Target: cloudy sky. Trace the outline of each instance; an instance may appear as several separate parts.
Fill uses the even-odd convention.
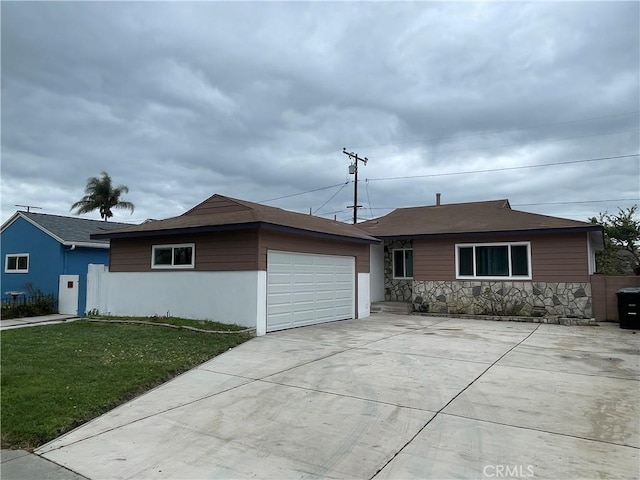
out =
[[[638,2],[452,3],[205,2],[67,3],[1,2],[2,131],[1,195],[3,223],[16,211],[15,203],[42,207],[38,212],[68,215],[71,204],[82,197],[87,178],[106,170],[117,184],[126,184],[131,191],[123,198],[136,204],[135,214],[116,210],[113,220],[131,222],[178,215],[216,193],[350,222],[354,177],[348,173],[349,159],[342,152],[344,147],[370,161],[359,166],[359,218],[381,216],[396,207],[433,204],[436,191],[448,203],[508,198],[515,209],[584,220],[595,214],[639,203],[640,191],[640,11]]]

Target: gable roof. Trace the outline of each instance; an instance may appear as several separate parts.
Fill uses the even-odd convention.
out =
[[[109,244],[108,240],[96,239],[91,239],[91,234],[103,232],[133,225],[128,223],[110,222],[80,218],[30,212],[18,211],[1,227],[0,232],[3,232],[18,219],[22,218],[59,242],[64,245],[76,245],[81,247],[98,248],[109,248]]]
[[[547,232],[548,233],[566,231],[602,232],[602,226],[584,222],[512,210],[507,199],[490,201],[403,208],[397,209],[382,217],[358,224],[359,227],[376,237],[389,238],[436,236],[450,236],[479,234]]]
[[[179,216],[162,220],[152,221],[139,225],[123,228],[116,231],[94,234],[91,238],[118,238],[165,235],[231,230],[261,228],[284,231],[301,234],[368,243],[378,243],[379,241],[354,225],[343,223],[320,217],[293,212],[274,207],[232,198],[216,194]]]

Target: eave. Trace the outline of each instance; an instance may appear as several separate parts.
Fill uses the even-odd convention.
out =
[[[233,231],[258,230],[260,229],[307,236],[317,238],[321,238],[344,241],[355,243],[375,244],[381,241],[373,237],[370,239],[350,236],[309,230],[265,222],[249,222],[240,224],[214,225],[151,230],[123,232],[108,232],[90,235],[91,239],[142,238],[179,235]]]
[[[505,230],[483,231],[454,232],[440,233],[407,234],[397,235],[374,235],[378,238],[386,240],[403,240],[429,238],[457,238],[474,236],[475,237],[489,237],[503,235],[525,236],[535,234],[583,233],[603,231],[602,227],[598,225],[592,226],[555,228],[546,228],[519,230]]]

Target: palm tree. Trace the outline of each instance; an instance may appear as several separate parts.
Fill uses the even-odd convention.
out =
[[[76,214],[78,215],[92,212],[98,208],[102,219],[106,221],[113,216],[111,209],[113,208],[130,210],[133,213],[135,207],[131,202],[119,200],[122,193],[128,193],[128,187],[123,185],[116,187],[112,187],[112,181],[110,176],[105,172],[101,172],[102,178],[92,177],[87,180],[87,184],[85,188],[85,196],[79,201],[72,205],[71,210],[77,209]]]

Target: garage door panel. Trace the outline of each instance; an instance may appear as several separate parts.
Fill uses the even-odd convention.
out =
[[[267,331],[271,331],[294,327],[350,318],[354,318],[355,304],[355,257],[345,257],[269,251],[267,259]]]
[[[313,274],[305,272],[298,272],[293,275],[293,281],[296,283],[304,284],[302,283],[312,284],[315,282],[315,278]]]
[[[335,295],[333,291],[319,291],[321,292],[316,292],[316,299],[318,302],[325,301],[334,301]]]

